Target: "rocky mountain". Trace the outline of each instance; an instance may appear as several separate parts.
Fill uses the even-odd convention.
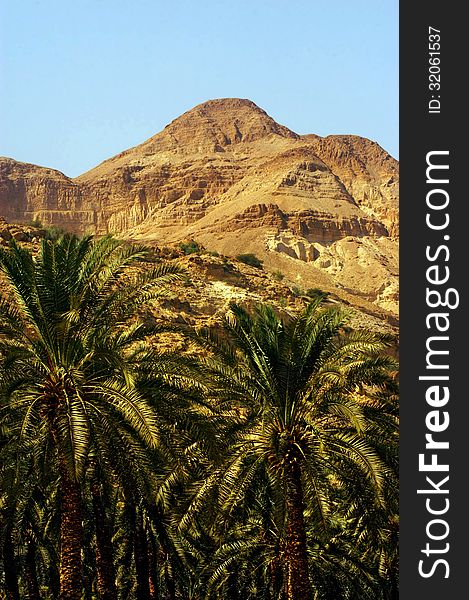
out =
[[[193,238],[210,250],[230,256],[251,252],[262,260],[267,271],[279,272],[302,289],[320,288],[368,311],[397,315],[398,299],[398,163],[376,143],[358,136],[336,135],[331,136],[299,135],[277,123],[250,100],[222,99],[204,103],[185,113],[143,144],[122,152],[73,180],[57,171],[0,158],[0,215],[11,221],[24,222],[38,220],[46,226],[53,224],[78,233],[90,232],[100,234],[109,232],[159,246]]]

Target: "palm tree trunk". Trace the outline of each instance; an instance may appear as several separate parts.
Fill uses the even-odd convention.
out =
[[[269,591],[268,596],[274,599],[278,599],[280,597],[281,587],[282,589],[281,566],[280,557],[275,556],[273,560],[269,563],[269,582],[268,589]]]
[[[398,600],[399,598],[399,588],[397,584],[396,586],[396,581],[393,579],[389,584],[388,582],[389,587],[385,590],[384,595],[385,600]]]
[[[95,524],[96,540],[96,554],[97,584],[99,596],[101,600],[117,600],[116,575],[113,559],[112,532],[104,509],[102,497],[99,484],[95,482],[92,487],[93,507]]]
[[[151,532],[149,535],[148,557],[149,571],[149,580],[150,596],[150,600],[160,600],[159,587],[158,569],[157,554],[157,544],[155,538]]]
[[[25,577],[27,585],[28,595],[28,600],[41,600],[36,567],[36,551],[35,544],[33,539],[29,539],[27,545],[27,550],[25,560]]]
[[[236,575],[233,573],[231,573],[228,578],[227,581],[227,595],[226,593],[227,600],[239,600],[239,595]]]
[[[62,493],[61,520],[60,538],[61,543],[60,580],[60,600],[81,600],[83,585],[83,564],[81,555],[83,542],[82,505],[80,490],[78,483],[70,478],[65,462],[61,459],[60,466]]]
[[[304,520],[304,501],[300,465],[294,460],[289,466],[286,474],[287,484],[287,507],[288,515],[285,552],[287,569],[286,578],[287,600],[312,600],[312,590],[309,578],[306,530]]]
[[[168,565],[168,558],[166,557],[165,573],[166,593],[166,600],[176,600],[176,585],[174,577],[172,572]]]
[[[148,555],[148,548],[146,532],[144,528],[141,511],[137,510],[135,522],[134,545],[134,553],[137,584],[137,592],[136,596],[137,600],[150,600],[149,574]]]
[[[20,600],[18,582],[18,578],[16,566],[16,561],[12,536],[11,528],[7,527],[4,535],[2,552],[3,550],[3,559],[6,599],[9,600]]]

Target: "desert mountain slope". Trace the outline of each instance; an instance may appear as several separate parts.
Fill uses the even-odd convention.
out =
[[[360,306],[397,313],[398,163],[375,142],[355,136],[337,135],[325,137],[297,134],[277,123],[251,101],[240,99],[222,99],[206,102],[185,113],[143,144],[122,152],[73,180],[55,171],[0,158],[0,215],[19,222],[37,219],[46,225],[53,224],[81,233],[88,231],[99,234],[108,232],[157,244],[165,244],[193,237],[207,248],[230,255],[252,252],[263,260],[267,270],[279,270],[304,288],[317,287],[346,296]]]
[[[301,290],[287,277],[279,278],[278,273],[271,273],[267,270],[250,266],[238,260],[206,251],[201,246],[197,251],[189,253],[177,244],[152,249],[149,258],[149,265],[162,261],[176,264],[183,269],[185,276],[181,281],[174,282],[165,289],[166,293],[146,307],[142,316],[163,325],[173,324],[183,327],[219,327],[228,310],[230,302],[240,303],[249,308],[258,303],[269,303],[280,313],[298,314],[318,294],[317,290]],[[355,328],[372,330],[397,335],[397,320],[390,315],[386,320],[382,315],[355,309],[333,292],[327,295],[320,293],[326,306],[333,306],[347,311],[350,325]],[[0,247],[7,247],[12,240],[35,253],[39,250],[42,238],[58,233],[30,225],[9,223],[0,216]],[[191,343],[178,333],[165,333],[152,340],[160,347],[171,349],[191,350]],[[0,288],[4,283],[4,277],[0,272]]]

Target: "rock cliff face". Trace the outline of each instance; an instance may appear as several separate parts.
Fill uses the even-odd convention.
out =
[[[280,125],[249,100],[225,99],[210,101],[196,107],[169,124],[164,130],[137,147],[124,151],[73,180],[60,172],[0,158],[0,215],[11,221],[26,222],[38,219],[45,225],[53,224],[80,233],[116,233],[122,236],[158,243],[194,238],[209,248],[230,255],[251,251],[263,259],[267,268],[284,271],[297,279],[300,285],[311,288],[316,282],[330,290],[346,290],[360,301],[394,312],[397,308],[398,163],[376,143],[356,136],[301,136]]]
[[[80,186],[58,171],[20,162],[6,158],[0,158],[0,215],[9,221],[26,222],[35,219],[40,219],[46,224],[58,224],[78,230],[82,229],[84,223],[92,219],[92,211],[89,206],[84,205],[81,193]]]

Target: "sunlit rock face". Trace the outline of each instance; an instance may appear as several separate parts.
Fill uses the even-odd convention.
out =
[[[55,225],[77,233],[115,233],[119,236],[159,243],[194,238],[212,250],[231,255],[249,252],[259,255],[268,269],[285,272],[305,287],[320,286],[345,294],[395,314],[398,306],[398,163],[376,143],[357,136],[337,135],[325,137],[297,134],[279,124],[251,101],[242,99],[219,99],[201,104],[176,119],[162,131],[140,145],[120,153],[73,180],[56,170],[0,158],[0,215],[12,222],[40,221],[44,226]]]

